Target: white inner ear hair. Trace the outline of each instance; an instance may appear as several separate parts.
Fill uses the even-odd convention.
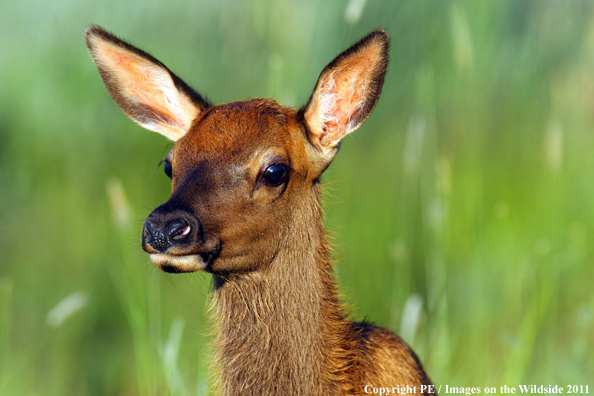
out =
[[[151,105],[156,105],[160,110],[172,115],[172,119],[164,119],[157,114],[153,114],[156,118],[152,124],[154,125],[159,122],[164,123],[184,131],[188,130],[193,119],[186,114],[184,106],[180,97],[181,93],[177,89],[167,71],[157,67],[147,65],[143,65],[141,80],[149,83],[141,87],[136,86],[130,87],[139,103],[143,103]]]
[[[327,128],[334,127],[341,130],[340,126],[345,124],[343,120],[347,116],[346,130],[340,131],[340,136],[335,136],[329,141],[321,143],[335,143],[345,135],[355,130],[358,126],[356,119],[357,114],[365,103],[365,81],[361,81],[361,76],[356,73],[349,73],[345,79],[342,75],[342,82],[341,87],[337,87],[336,76],[344,72],[345,65],[332,71],[329,75],[324,78],[320,93],[320,113],[322,125],[322,140],[328,133]]]

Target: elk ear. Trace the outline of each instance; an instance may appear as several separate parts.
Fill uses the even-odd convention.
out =
[[[355,130],[367,119],[374,107],[380,94],[388,61],[389,39],[387,32],[379,29],[370,33],[334,59],[322,72],[312,95],[304,110],[304,117],[308,127],[310,143],[321,151],[328,162],[332,159],[341,140],[347,135]]]
[[[175,141],[185,134],[199,114],[211,106],[207,100],[201,96],[157,60],[150,55],[121,40],[97,26],[90,26],[85,33],[86,42],[90,53],[97,66],[104,83],[111,96],[116,103],[131,119],[147,129],[157,132]]]

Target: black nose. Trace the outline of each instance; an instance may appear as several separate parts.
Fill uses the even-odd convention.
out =
[[[189,215],[184,213],[172,213],[164,214],[155,212],[146,219],[143,235],[143,246],[149,247],[158,252],[164,253],[171,247],[175,245],[181,245],[187,243],[196,232],[194,222]]]

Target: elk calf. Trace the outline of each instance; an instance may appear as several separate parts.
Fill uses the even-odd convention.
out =
[[[417,393],[425,393],[430,382],[414,352],[397,336],[387,330],[365,323],[350,323],[338,299],[322,217],[319,177],[336,155],[341,140],[364,122],[376,104],[382,87],[388,59],[389,38],[384,30],[374,30],[336,58],[323,70],[308,103],[298,110],[282,106],[268,98],[214,105],[191,88],[156,59],[96,26],[90,26],[85,33],[90,53],[113,100],[133,121],[176,142],[164,160],[165,173],[172,179],[172,194],[168,201],[154,210],[145,222],[141,244],[157,267],[167,272],[178,273],[205,270],[213,275],[213,298],[216,333],[216,387],[222,395],[344,395],[365,394],[365,386],[379,387],[414,386]]]

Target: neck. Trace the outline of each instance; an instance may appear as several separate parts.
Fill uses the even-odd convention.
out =
[[[265,269],[243,274],[223,277],[214,275],[215,288],[214,299],[217,336],[216,345],[220,383],[218,387],[223,395],[272,395],[281,394],[304,395],[331,395],[341,393],[340,382],[351,371],[345,358],[348,347],[348,323],[344,319],[336,294],[334,280],[332,276],[326,239],[322,227],[319,199],[315,199],[314,205],[304,206],[298,216],[292,218],[301,220],[301,224],[316,224],[316,227],[299,226],[294,219],[288,234],[287,244]],[[305,213],[307,221],[303,220]]]

